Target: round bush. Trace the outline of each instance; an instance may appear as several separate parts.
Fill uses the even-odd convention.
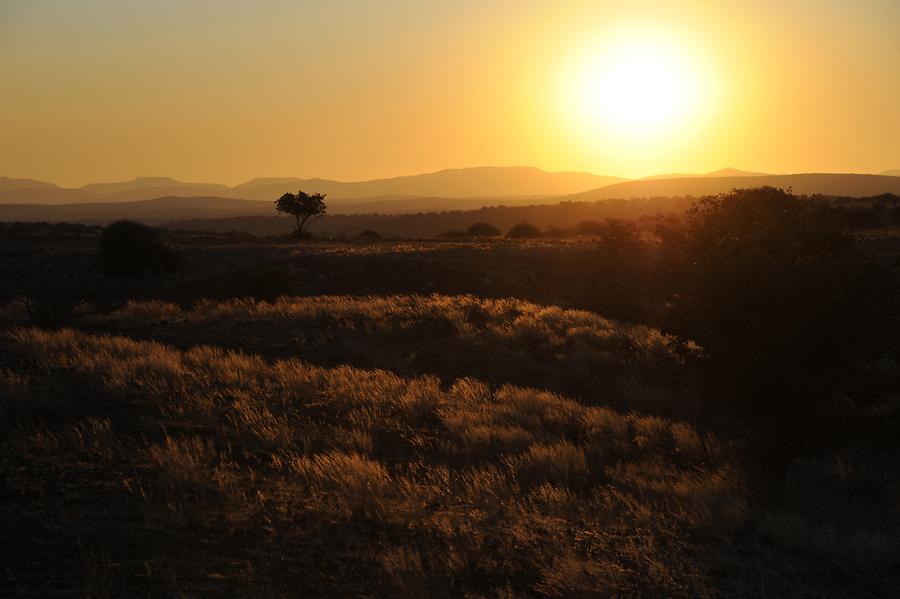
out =
[[[521,223],[514,226],[507,232],[506,237],[514,239],[533,239],[542,237],[542,233],[538,227],[529,223]]]
[[[497,237],[502,234],[500,230],[494,226],[487,223],[480,222],[472,225],[466,230],[466,235],[472,237]]]
[[[182,262],[180,254],[175,250],[165,245],[161,239],[158,232],[140,223],[125,220],[113,223],[105,228],[101,236],[99,255],[100,266],[103,273],[110,276],[138,276],[148,273],[156,273],[173,272],[180,269]]]
[[[360,232],[357,236],[357,240],[364,242],[376,242],[381,240],[382,236],[376,231],[369,229]]]

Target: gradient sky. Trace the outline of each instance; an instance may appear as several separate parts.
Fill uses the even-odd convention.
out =
[[[900,167],[900,4],[899,0],[707,2],[393,1],[177,0],[0,0],[0,175],[38,178],[67,186],[146,175],[233,184],[261,176],[321,177],[354,180],[479,165],[534,165],[550,170],[579,170],[632,177],[669,172],[704,172],[727,166],[770,172],[875,172]],[[592,58],[612,38],[677,54],[694,88],[690,110],[665,131],[639,136],[599,125],[576,99],[579,78],[597,64]]]

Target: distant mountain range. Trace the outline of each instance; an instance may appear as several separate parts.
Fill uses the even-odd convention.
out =
[[[703,174],[682,174],[678,173],[654,175],[640,178],[639,180],[669,179],[680,178],[717,177],[747,177],[768,175],[768,173],[762,173],[752,172],[731,168],[725,168],[718,170]]]
[[[487,206],[521,206],[562,202],[589,202],[610,199],[701,196],[723,193],[735,188],[765,185],[791,189],[796,193],[866,197],[886,193],[900,194],[900,170],[886,171],[879,175],[841,174],[802,174],[774,175],[727,169],[699,175],[675,174],[632,180],[574,172],[549,172],[527,167],[481,167],[440,171],[427,174],[359,182],[343,182],[320,179],[256,179],[234,187],[205,183],[187,183],[163,177],[145,177],[122,183],[94,183],[74,190],[30,179],[0,178],[0,221],[61,221],[101,223],[127,218],[153,223],[179,220],[273,215],[272,201],[284,192],[300,189],[327,193],[329,214],[399,214],[476,209]]]
[[[323,179],[279,178],[255,179],[234,187],[205,183],[186,183],[164,177],[143,177],[127,182],[90,184],[76,189],[68,189],[29,179],[0,179],[0,204],[51,204],[138,201],[168,196],[210,196],[271,202],[284,193],[302,191],[326,193],[331,203],[349,200],[356,202],[362,199],[386,196],[474,198],[478,197],[553,196],[575,193],[626,180],[622,178],[578,172],[549,172],[531,167],[476,167],[445,170],[432,173],[356,182],[346,182]]]
[[[803,195],[817,194],[856,197],[865,197],[888,193],[900,195],[900,177],[860,174],[792,174],[787,175],[735,176],[707,176],[660,179],[645,179],[618,183],[592,190],[558,198],[559,201],[593,201],[620,198],[638,198],[684,196],[699,197],[727,192],[734,188],[768,186],[790,189],[796,194]]]
[[[0,221],[26,221],[73,222],[95,224],[106,224],[115,220],[128,219],[154,224],[170,220],[261,215],[272,215],[275,211],[270,204],[251,200],[217,197],[184,197],[169,196],[151,199],[127,202],[94,202],[51,205],[43,204],[0,204]]]

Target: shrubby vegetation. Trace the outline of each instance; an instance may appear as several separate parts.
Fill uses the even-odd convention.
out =
[[[498,237],[503,233],[496,227],[487,223],[480,222],[470,225],[466,231],[466,235],[470,237]]]
[[[742,419],[753,424],[760,434],[761,464],[771,475],[770,490],[780,494],[788,466],[809,442],[834,441],[837,433],[847,422],[848,413],[833,397],[842,393],[864,403],[872,398],[858,395],[857,380],[873,378],[860,372],[859,365],[891,354],[898,328],[897,278],[871,257],[861,252],[855,237],[823,220],[815,205],[776,188],[760,188],[702,200],[689,211],[683,228],[663,233],[665,258],[661,264],[669,278],[675,308],[666,328],[694,338],[709,355],[708,380],[732,398]]]
[[[356,238],[360,241],[368,243],[380,241],[382,237],[378,232],[373,230],[368,229],[359,233]]]
[[[131,221],[118,221],[106,227],[101,236],[99,251],[99,261],[102,272],[110,276],[137,276],[150,273],[174,272],[181,267],[182,261],[180,254],[175,250],[167,246],[162,240],[159,232],[139,223]]]

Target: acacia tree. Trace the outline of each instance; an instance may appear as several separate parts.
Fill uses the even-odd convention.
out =
[[[300,238],[308,238],[307,226],[326,214],[325,194],[318,193],[308,194],[300,190],[296,194],[286,193],[274,202],[278,211],[294,216],[296,223],[296,235]]]

